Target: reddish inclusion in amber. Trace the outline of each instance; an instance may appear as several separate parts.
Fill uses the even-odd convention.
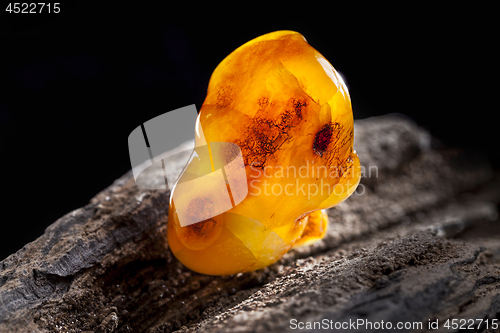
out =
[[[350,196],[357,186],[360,176],[359,160],[353,149],[353,120],[349,94],[339,75],[322,55],[309,45],[301,34],[291,31],[276,31],[251,40],[234,51],[218,65],[211,77],[206,98],[200,111],[196,128],[196,146],[218,142],[236,143],[242,150],[247,180],[239,185],[248,187],[250,193],[242,202],[226,212],[198,223],[182,227],[179,222],[174,201],[170,203],[168,231],[169,246],[174,254],[183,264],[197,272],[214,275],[231,274],[259,269],[273,263],[294,246],[305,245],[324,237],[328,226],[328,218],[322,209],[333,207]],[[186,199],[190,201],[188,214],[209,214],[212,203],[209,198],[194,195]]]
[[[325,151],[327,150],[329,145],[332,140],[333,130],[333,125],[330,123],[328,123],[316,134],[313,146],[313,150],[320,156],[322,156]]]

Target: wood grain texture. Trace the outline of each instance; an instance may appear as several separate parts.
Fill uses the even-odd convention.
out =
[[[165,239],[169,191],[138,189],[129,172],[93,198],[88,205],[67,214],[46,229],[43,235],[0,263],[0,332],[283,332],[291,330],[291,319],[303,322],[324,320],[338,322],[361,319],[390,322],[421,322],[426,332],[428,320],[500,318],[500,224],[497,213],[500,195],[498,179],[485,160],[468,154],[443,148],[424,130],[401,115],[389,115],[355,122],[355,148],[366,171],[357,192],[342,204],[329,210],[330,226],[327,236],[313,245],[291,251],[275,264],[258,272],[218,277],[205,276],[189,271],[172,256]]]

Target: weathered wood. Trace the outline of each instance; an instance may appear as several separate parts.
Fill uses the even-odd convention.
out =
[[[311,246],[293,250],[274,265],[258,272],[219,277],[205,276],[189,271],[172,256],[165,241],[169,191],[138,189],[129,173],[92,199],[89,204],[66,215],[47,228],[43,235],[0,263],[0,332],[188,332],[198,330],[205,332],[280,332],[292,330],[291,319],[301,322],[330,321],[340,323],[364,319],[374,322],[415,322],[424,324],[421,331],[427,331],[428,320],[465,319],[500,319],[500,224],[497,213],[500,191],[489,165],[483,160],[438,147],[426,131],[398,114],[358,121],[355,125],[355,146],[366,172],[357,193],[339,206],[329,210],[330,226],[327,237]],[[367,326],[358,331],[371,331]]]

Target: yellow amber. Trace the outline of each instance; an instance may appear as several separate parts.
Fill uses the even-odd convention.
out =
[[[306,245],[324,237],[328,226],[328,218],[322,209],[333,207],[351,195],[359,183],[360,175],[359,160],[353,148],[353,118],[349,94],[341,78],[332,66],[321,54],[308,44],[301,34],[291,31],[276,31],[251,40],[234,51],[219,64],[211,76],[206,98],[200,110],[196,127],[196,147],[208,146],[208,150],[197,149],[197,156],[204,156],[210,162],[203,164],[189,162],[181,177],[189,179],[208,174],[217,169],[214,165],[228,163],[227,152],[216,154],[215,142],[228,142],[239,146],[245,171],[235,186],[226,180],[226,187],[216,189],[216,178],[208,178],[198,191],[186,191],[182,185],[176,185],[172,192],[169,212],[168,241],[173,254],[190,269],[205,274],[220,275],[251,271],[265,267],[275,262],[294,246]],[[232,208],[216,216],[212,216],[216,206],[221,204],[226,191],[232,196]],[[180,224],[180,217],[202,222],[186,225]],[[248,188],[248,196],[235,200],[242,188]],[[234,165],[225,170],[231,176],[238,166]]]

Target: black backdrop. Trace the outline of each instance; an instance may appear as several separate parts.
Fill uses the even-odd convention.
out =
[[[493,51],[485,14],[492,9],[481,8],[473,13],[467,8],[446,8],[390,7],[354,5],[347,9],[334,1],[325,6],[311,2],[298,5],[282,4],[276,9],[256,4],[240,6],[186,4],[181,7],[153,4],[90,4],[82,1],[62,2],[60,14],[7,14],[3,7],[0,21],[1,37],[0,60],[0,146],[2,187],[0,260],[42,234],[44,229],[62,215],[86,204],[91,197],[129,170],[127,136],[136,126],[161,113],[195,103],[198,110],[203,102],[210,74],[222,59],[241,44],[264,33],[286,29],[301,32],[311,45],[323,54],[343,76],[350,90],[355,119],[395,112],[406,114],[450,146],[462,147],[488,155],[497,166],[494,110],[482,101],[492,94],[491,71],[486,57]]]

